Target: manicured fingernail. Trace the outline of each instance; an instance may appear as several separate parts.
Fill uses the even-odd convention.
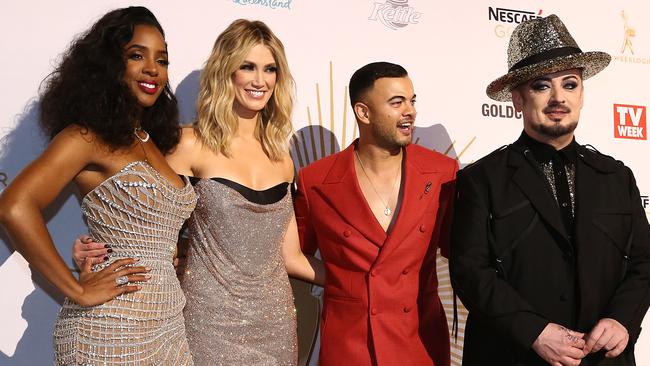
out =
[[[105,244],[104,247],[106,248],[110,248],[110,245],[109,244]]]
[[[108,249],[107,251],[108,253],[112,253],[114,251],[112,249]]]
[[[102,259],[105,261],[109,259],[109,258],[110,257],[106,256]]]

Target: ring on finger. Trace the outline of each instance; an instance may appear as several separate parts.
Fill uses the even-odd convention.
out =
[[[121,286],[127,284],[129,281],[127,276],[125,275],[123,275],[116,278],[115,281],[118,286]]]

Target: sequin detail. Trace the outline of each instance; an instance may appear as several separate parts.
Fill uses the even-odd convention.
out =
[[[117,259],[126,258],[140,258],[138,265],[151,267],[151,279],[143,283],[141,291],[122,295],[102,305],[83,308],[66,298],[54,328],[55,365],[193,365],[186,337],[182,310],[186,302],[172,263],[180,227],[190,215],[196,203],[196,196],[188,180],[182,189],[172,185],[145,161],[137,161],[129,164],[90,192],[82,201],[81,208],[91,236],[98,242],[109,243],[113,250],[107,263],[93,266],[94,271],[100,270]]]
[[[248,201],[237,191],[221,183],[208,179],[202,179],[194,186],[199,198],[196,209],[189,220],[189,234],[190,238],[186,271],[180,282],[187,298],[187,305],[184,311],[190,348],[197,365],[256,365],[260,366],[297,365],[296,316],[291,288],[281,255],[281,245],[293,212],[291,197],[288,193],[279,201],[269,204],[259,204]]]
[[[490,98],[500,101],[511,101],[511,90],[515,87],[538,76],[564,70],[578,68],[582,69],[582,77],[584,81],[602,70],[610,63],[611,57],[608,53],[594,51],[590,52],[580,52],[561,56],[552,53],[567,47],[580,49],[566,27],[556,15],[552,14],[547,17],[528,20],[520,23],[514,30],[510,38],[508,50],[508,67],[511,71],[489,84],[486,91]],[[530,58],[538,58],[535,63],[516,69],[512,69],[517,63]]]
[[[566,164],[565,169],[569,189],[569,193],[571,204],[571,214],[575,217],[575,164]],[[545,177],[553,195],[557,203],[558,202],[557,191],[555,183],[555,179],[553,169],[553,161],[548,161],[550,162],[540,164],[540,167]]]

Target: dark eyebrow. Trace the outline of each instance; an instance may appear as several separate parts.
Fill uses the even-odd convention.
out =
[[[147,47],[137,44],[132,44],[132,45],[125,49],[128,49],[126,50],[135,49],[147,49]]]
[[[128,50],[126,51],[133,49],[143,50],[147,50],[148,48],[142,45],[136,44],[134,44],[125,49]],[[166,50],[161,50],[157,52],[160,54],[168,55],[168,51]]]
[[[400,99],[398,100],[403,101],[407,99],[405,96],[401,95],[395,95],[397,96],[393,96],[387,100],[390,102],[396,99]],[[414,94],[411,99],[411,100],[416,98],[416,95]]]
[[[577,81],[578,77],[575,75],[569,75],[565,76],[562,80],[564,81],[568,79],[576,79]]]
[[[552,79],[544,76],[539,76],[541,77],[536,78],[531,81],[531,83],[537,81],[545,81],[550,82],[551,80]],[[577,81],[578,77],[575,75],[567,75],[562,78],[562,81],[569,79],[576,79]]]
[[[539,77],[532,80],[531,79],[531,83],[533,83],[537,81],[545,81],[550,82],[551,80],[552,79],[544,76],[541,76]]]

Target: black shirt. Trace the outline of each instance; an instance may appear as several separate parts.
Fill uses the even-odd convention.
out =
[[[578,145],[574,138],[569,145],[559,150],[552,146],[533,139],[523,131],[521,139],[524,143],[531,151],[534,159],[539,163],[540,168],[547,180],[548,186],[558,205],[565,227],[570,239],[572,236],[574,227],[575,207],[575,170],[577,159],[577,149]]]

